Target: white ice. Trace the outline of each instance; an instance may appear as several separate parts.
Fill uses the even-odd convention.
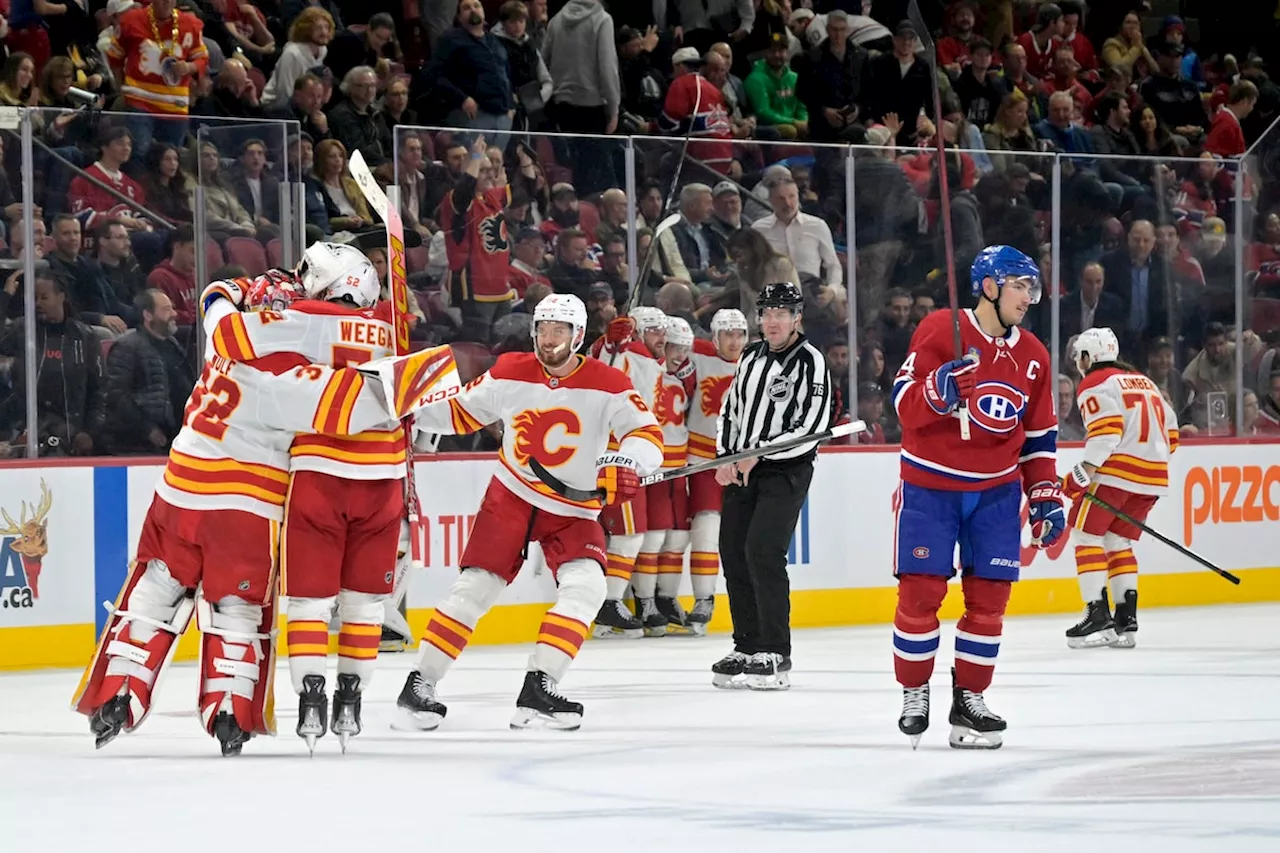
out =
[[[729,648],[726,636],[590,642],[562,687],[587,706],[583,730],[576,733],[514,732],[507,728],[529,648],[472,648],[440,687],[450,714],[439,731],[415,736],[389,731],[390,712],[413,655],[386,655],[364,701],[364,730],[344,757],[330,734],[312,759],[294,733],[295,707],[284,660],[277,681],[280,735],[253,740],[239,759],[222,759],[193,712],[194,669],[186,664],[171,671],[147,725],[95,752],[85,719],[67,709],[79,672],[0,676],[0,849],[16,853],[237,851],[619,851],[670,848],[692,851],[1034,851],[1280,851],[1280,605],[1144,611],[1138,649],[1068,651],[1062,633],[1071,618],[1009,619],[988,704],[1010,722],[1003,750],[965,753],[946,746],[949,653],[944,651],[934,676],[933,726],[915,753],[895,728],[901,693],[893,681],[888,627],[796,632],[792,691],[772,694],[714,690],[707,667]]]

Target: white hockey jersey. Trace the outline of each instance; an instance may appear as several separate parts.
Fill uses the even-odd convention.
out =
[[[690,357],[694,365],[696,384],[688,415],[689,428],[688,455],[696,459],[716,458],[717,452],[717,437],[718,423],[724,397],[731,384],[736,368],[736,362],[727,361],[720,356],[713,343],[704,339],[696,339]]]
[[[1077,392],[1078,404],[1087,433],[1084,461],[1098,467],[1093,478],[1095,482],[1138,494],[1163,496],[1168,490],[1168,467],[1171,456],[1178,446],[1178,431],[1176,415],[1155,384],[1146,376],[1116,368],[1108,368],[1091,372],[1082,381]]]
[[[353,366],[396,354],[390,302],[383,302],[371,309],[358,310],[316,300],[296,301],[285,311],[230,312],[218,320],[211,337],[214,353],[236,361],[249,361],[281,353],[295,353],[310,362],[338,367]],[[314,434],[298,435],[291,449],[293,471],[308,470],[354,480],[402,479],[406,472],[407,443],[403,427],[392,419],[374,428],[349,437]]]
[[[475,432],[487,424],[502,420],[504,431],[496,478],[505,488],[538,509],[555,515],[596,519],[602,506],[599,500],[576,502],[556,494],[533,474],[528,461],[534,457],[566,484],[580,490],[595,490],[598,478],[598,458],[607,450],[611,434],[619,438],[620,451],[636,460],[641,477],[654,471],[662,464],[662,435],[652,412],[624,374],[596,359],[577,355],[578,367],[565,378],[550,377],[532,353],[508,353],[501,356],[490,370],[471,382],[445,406],[433,405],[415,412],[416,422],[423,431],[456,434]]]
[[[687,462],[687,452],[690,434],[688,416],[696,371],[691,363],[685,363],[678,374],[670,373],[663,367],[654,392],[655,400],[653,411],[662,431],[664,446],[663,468],[683,468]]]

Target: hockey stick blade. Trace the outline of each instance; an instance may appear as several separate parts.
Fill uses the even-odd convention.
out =
[[[814,442],[822,442],[862,432],[867,428],[865,422],[859,420],[835,426],[821,433],[796,437],[786,441],[759,447],[681,467],[658,472],[641,478],[641,487],[669,480],[683,478],[726,465],[783,451]],[[530,468],[538,479],[558,495],[577,502],[586,502],[606,499],[604,489],[582,490],[568,485],[549,472],[536,457],[530,457]]]
[[[1217,566],[1145,524],[1135,519],[1131,516],[1090,492],[1086,492],[1085,497],[1117,518],[1139,529],[1188,558],[1219,575],[1233,584],[1238,585],[1242,582],[1239,577]]]

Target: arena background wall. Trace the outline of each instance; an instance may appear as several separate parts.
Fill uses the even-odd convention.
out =
[[[117,598],[161,465],[113,460],[104,463],[10,463],[0,468],[0,506],[12,521],[0,520],[0,600],[0,669],[79,667],[87,662],[107,614],[101,603]],[[1231,585],[1159,543],[1145,538],[1138,546],[1144,607],[1280,601],[1280,443],[1226,442],[1188,444],[1174,457],[1170,496],[1160,503],[1149,521],[1158,530],[1244,578],[1240,586]],[[801,628],[889,622],[895,601],[892,566],[898,461],[896,449],[833,448],[823,452],[791,548],[793,624]],[[428,568],[415,574],[408,598],[410,623],[420,632],[432,605],[444,595],[452,582],[463,543],[495,463],[494,456],[466,455],[424,458],[417,466]],[[525,570],[475,632],[475,643],[519,643],[532,641],[546,604],[553,600],[553,581],[535,546]],[[1079,609],[1072,550],[1064,543],[1047,553],[1024,548],[1022,581],[1014,587],[1012,614],[1066,613]],[[38,537],[21,531],[24,506],[29,521],[41,499],[42,482],[51,495],[43,557]],[[194,657],[197,645],[194,626],[180,647],[179,659]],[[712,630],[728,630],[728,608],[721,603]],[[1059,468],[1078,460],[1079,447],[1063,448]],[[944,615],[958,616],[958,593],[949,596]]]

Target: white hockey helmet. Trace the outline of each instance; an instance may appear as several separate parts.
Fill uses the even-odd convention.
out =
[[[536,338],[538,325],[544,321],[568,323],[573,328],[572,351],[576,352],[583,342],[587,323],[587,312],[584,303],[577,297],[571,294],[552,293],[540,300],[534,310],[532,329],[532,334]]]
[[[372,262],[357,248],[351,245],[328,242],[316,242],[306,249],[297,270],[297,274],[310,298],[331,301],[349,300],[359,308],[370,308],[377,302],[381,292],[381,283]]]
[[[1094,327],[1085,330],[1077,336],[1072,349],[1072,360],[1080,370],[1080,360],[1083,355],[1088,355],[1090,359],[1090,366],[1116,362],[1120,356],[1118,339],[1111,329],[1104,327]]]
[[[631,310],[630,315],[635,323],[636,331],[641,334],[649,330],[663,330],[667,329],[668,318],[659,308],[647,306],[638,306]]]
[[[687,321],[679,317],[666,317],[666,344],[684,347],[692,347],[694,342],[694,334]]]
[[[748,322],[743,312],[737,309],[725,308],[717,311],[712,319],[710,327],[713,336],[723,331],[739,330],[745,332],[749,331]]]

